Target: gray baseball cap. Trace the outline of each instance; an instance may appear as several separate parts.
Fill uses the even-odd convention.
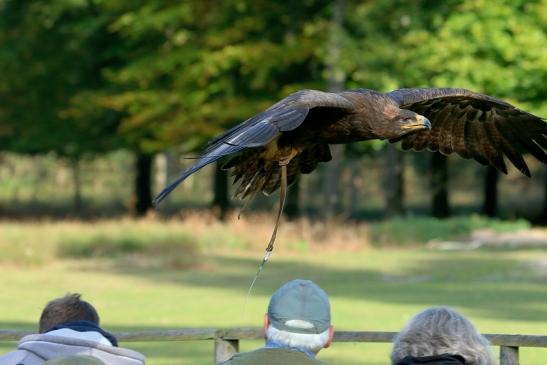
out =
[[[284,330],[289,332],[307,334],[318,334],[324,332],[329,328],[331,320],[330,311],[330,306],[327,294],[316,284],[309,280],[296,279],[286,283],[277,290],[272,296],[268,308],[268,317],[271,325],[278,330]]]
[[[59,358],[51,360],[45,362],[44,365],[105,365],[105,363],[99,359],[91,356],[81,355],[76,355],[74,356],[70,356]]]

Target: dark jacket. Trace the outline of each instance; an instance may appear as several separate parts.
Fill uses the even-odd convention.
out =
[[[416,357],[408,356],[398,361],[395,365],[465,365],[466,363],[464,358],[459,355],[443,354],[441,355],[430,356],[420,357]]]
[[[302,352],[294,350],[275,348],[264,348],[253,351],[237,354],[229,360],[221,364],[224,365],[325,365],[325,363],[313,358],[311,358]]]

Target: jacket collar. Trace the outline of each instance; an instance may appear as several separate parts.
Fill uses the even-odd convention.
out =
[[[315,353],[311,351],[294,347],[289,347],[275,342],[269,339],[267,339],[265,348],[276,348],[290,350],[297,351],[301,352],[305,354],[310,358],[314,359],[316,357],[316,353]]]
[[[448,354],[442,354],[440,355],[418,357],[408,356],[398,361],[395,365],[457,365],[466,365],[465,359],[461,355]]]
[[[113,335],[108,332],[103,330],[99,326],[94,323],[89,321],[82,320],[80,321],[74,321],[60,324],[51,328],[47,331],[45,333],[65,328],[71,329],[75,331],[82,332],[87,332],[91,331],[98,332],[101,334],[111,342],[113,346],[118,346],[117,339]]]

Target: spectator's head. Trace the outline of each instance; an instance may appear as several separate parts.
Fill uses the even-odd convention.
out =
[[[331,324],[330,306],[327,294],[312,281],[296,279],[288,282],[281,287],[272,295],[265,318],[264,325],[267,340],[285,348],[292,348],[316,353],[323,348],[329,347],[333,337],[333,328]]]
[[[86,301],[81,300],[80,294],[68,294],[63,297],[52,300],[46,306],[42,312],[39,323],[39,332],[43,333],[60,324],[82,320],[89,321],[99,326],[99,317],[94,307]]]
[[[71,356],[59,358],[51,360],[45,362],[44,365],[106,365],[103,361],[94,357],[83,355],[78,355],[74,356]]]
[[[489,347],[489,341],[481,335],[469,320],[452,309],[444,307],[433,307],[425,310],[415,316],[395,338],[391,355],[392,364],[412,364],[412,358],[420,358],[445,355],[454,355],[454,363],[447,360],[447,364],[458,364],[456,356],[461,356],[467,365],[494,365],[493,357]]]

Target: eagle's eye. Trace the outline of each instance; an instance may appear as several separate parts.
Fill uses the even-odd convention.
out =
[[[416,121],[414,117],[410,116],[406,117],[403,117],[399,119],[399,122],[403,124],[405,124],[412,123]]]

